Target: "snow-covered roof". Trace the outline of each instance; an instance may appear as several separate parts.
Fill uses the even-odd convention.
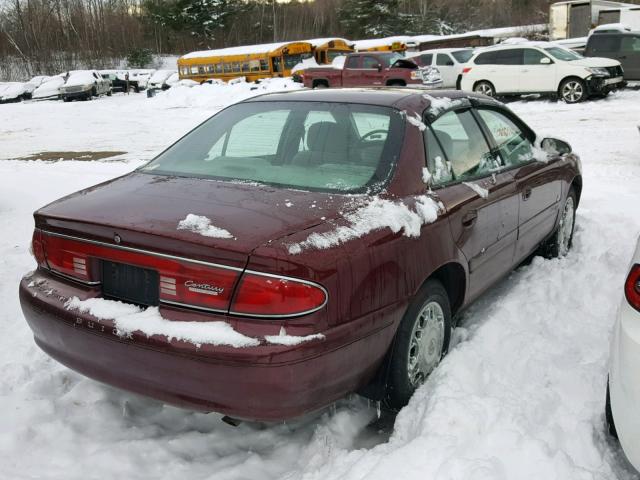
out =
[[[394,43],[406,43],[411,41],[415,37],[405,36],[394,36],[390,37],[376,39],[372,39],[358,40],[353,42],[353,45],[356,50],[360,50],[390,46]]]
[[[413,40],[418,43],[436,40],[445,40],[470,37],[501,38],[506,38],[523,34],[521,33],[534,32],[540,32],[544,31],[548,28],[547,24],[537,24],[531,25],[495,28],[471,31],[458,34],[442,35],[443,36],[431,35],[420,35],[412,37]]]
[[[304,40],[302,41],[309,43],[315,48],[325,44],[329,42],[338,40],[344,42],[348,45],[353,45],[354,42],[340,37],[330,37],[326,38],[319,38]]]
[[[428,49],[420,51],[412,52],[407,52],[406,56],[409,58],[417,56],[422,54],[426,54],[449,53],[467,50],[473,50],[473,47],[458,47],[456,48],[440,48]]]
[[[214,56],[248,55],[253,54],[258,54],[271,52],[279,49],[292,43],[300,43],[298,42],[279,42],[277,43],[263,44],[244,46],[231,47],[220,49],[201,51],[192,52],[182,56],[181,59],[202,58]],[[306,42],[302,41],[300,42],[304,43]]]

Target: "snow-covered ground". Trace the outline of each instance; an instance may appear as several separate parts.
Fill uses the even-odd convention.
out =
[[[357,396],[344,400],[322,413],[282,425],[241,424],[237,429],[221,422],[219,415],[184,411],[93,382],[55,363],[36,347],[20,310],[17,294],[18,279],[35,265],[27,252],[33,227],[31,213],[38,207],[65,194],[130,171],[224,105],[257,93],[248,85],[183,88],[148,100],[144,95],[116,95],[91,102],[33,102],[0,106],[0,160],[0,200],[0,407],[0,479],[82,479],[86,478],[297,479],[592,479],[635,478],[616,444],[605,435],[603,413],[608,343],[616,306],[621,297],[624,272],[640,229],[640,132],[640,91],[623,91],[604,100],[576,105],[540,101],[510,104],[533,128],[568,140],[583,158],[584,186],[573,251],[563,260],[536,260],[516,271],[466,312],[454,336],[455,345],[440,367],[387,428],[367,426],[376,415],[376,408]],[[113,161],[92,162],[70,161],[47,163],[10,160],[41,151],[125,151]],[[296,88],[284,80],[266,88]]]

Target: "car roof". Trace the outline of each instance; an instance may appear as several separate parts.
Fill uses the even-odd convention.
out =
[[[468,98],[474,98],[485,101],[485,97],[474,93],[457,90],[431,90],[423,88],[401,87],[371,87],[369,88],[344,88],[322,89],[303,89],[285,92],[268,93],[247,99],[243,103],[271,101],[306,101],[352,103],[392,107],[397,107],[399,103],[403,105],[412,104],[417,105],[425,101],[425,94],[435,98],[447,98],[451,99]]]

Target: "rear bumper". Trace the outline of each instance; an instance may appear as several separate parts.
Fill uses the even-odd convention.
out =
[[[134,333],[129,339],[116,336],[112,322],[65,309],[63,304],[76,288],[45,273],[37,272],[32,276],[25,277],[20,284],[20,299],[23,312],[40,348],[66,366],[96,380],[126,390],[158,399],[167,403],[195,410],[218,412],[238,418],[265,421],[275,421],[295,417],[321,408],[368,383],[375,373],[393,337],[394,330],[389,323],[363,337],[353,325],[337,327],[324,332],[326,339],[307,342],[294,346],[284,346],[269,344],[262,340],[260,345],[241,348],[207,345],[198,346],[157,336],[148,338]],[[223,315],[209,320],[226,320]]]
[[[640,413],[638,409],[640,402],[640,312],[635,311],[624,298],[619,309],[612,339],[609,378],[610,393],[612,412],[616,428],[622,448],[631,464],[640,472]]]

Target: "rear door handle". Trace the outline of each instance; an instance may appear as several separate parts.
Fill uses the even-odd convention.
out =
[[[522,194],[522,197],[524,201],[528,200],[531,196],[532,192],[532,188],[528,188],[524,190]]]
[[[470,227],[474,225],[477,219],[477,211],[473,210],[471,210],[463,216],[462,221],[462,225],[467,228]]]

